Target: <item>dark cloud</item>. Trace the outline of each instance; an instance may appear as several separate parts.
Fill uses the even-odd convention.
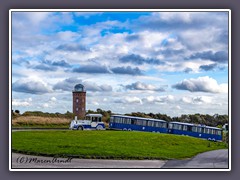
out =
[[[228,61],[228,53],[225,51],[220,51],[213,53],[215,52],[209,51],[205,51],[203,52],[199,52],[192,55],[188,58],[186,59],[199,59],[210,60],[215,62],[224,63]]]
[[[136,75],[142,75],[143,73],[138,67],[134,68],[133,68],[129,66],[125,67],[116,67],[111,69],[112,72],[116,74],[121,74]]]
[[[105,66],[95,65],[83,65],[85,66],[81,66],[77,68],[75,68],[71,71],[74,72],[80,73],[103,74],[111,74],[111,73],[116,74],[120,74],[137,75],[141,75],[143,74],[141,70],[137,67],[135,68],[129,67],[131,66],[123,67],[119,67],[109,68]]]
[[[71,65],[64,60],[56,61],[45,60],[41,61],[42,63],[43,64],[51,66],[64,67],[71,67]]]
[[[13,91],[26,93],[33,94],[43,94],[51,92],[50,88],[49,88],[44,84],[43,83],[38,81],[24,80],[19,80],[15,82],[12,85],[12,87]]]
[[[129,42],[136,41],[137,41],[141,39],[141,36],[133,34],[134,35],[129,35],[124,39],[127,39],[125,40]]]
[[[97,91],[104,92],[108,92],[112,91],[112,86],[104,84],[102,85],[97,85],[96,83],[88,82],[84,82],[84,85],[87,91],[91,91],[95,92]]]
[[[68,68],[72,66],[71,65],[65,61],[64,60],[58,61],[43,60],[42,62],[41,60],[41,64],[36,65],[32,67],[33,69],[47,71],[56,71],[58,67]]]
[[[86,91],[90,91],[94,92],[98,91],[103,92],[107,92],[112,91],[112,87],[109,85],[104,84],[102,85],[98,85],[95,83],[86,81],[82,81],[81,79],[74,77],[70,77],[72,78],[68,78],[62,81],[60,81],[54,85],[53,89],[56,90],[71,91],[73,90],[75,85],[77,84],[81,84],[85,86]]]
[[[214,64],[206,65],[202,65],[198,68],[201,70],[208,71],[214,70],[217,66],[217,65],[215,62]]]
[[[164,55],[165,57],[174,56],[181,54],[185,53],[184,52],[184,50],[182,49],[177,50],[173,49],[165,49],[167,50],[159,51],[159,53]]]
[[[142,83],[138,81],[139,82],[137,82],[124,86],[126,89],[133,90],[148,90],[153,91],[164,92],[166,90],[166,86],[158,87],[157,87],[153,85]]]
[[[189,73],[193,71],[191,68],[187,68],[183,71],[186,73]]]
[[[40,64],[35,66],[34,65],[33,69],[47,71],[55,71],[58,69],[55,67],[44,64]]]
[[[62,81],[60,81],[53,86],[53,90],[58,90],[69,91],[73,90],[74,86],[77,84],[82,84],[82,80],[74,77],[70,77],[72,78],[68,78]]]
[[[160,60],[152,58],[144,58],[139,55],[133,54],[129,55],[127,55],[120,58],[119,61],[123,63],[128,63],[128,62],[136,65],[149,64],[158,65],[163,64],[165,63],[160,61]]]
[[[55,66],[64,67],[71,67],[71,65],[65,61],[63,60],[59,61],[55,61],[51,62],[51,65]]]
[[[89,49],[84,46],[77,44],[62,44],[64,45],[60,45],[56,48],[57,50],[66,51],[74,52],[81,51],[91,51]]]
[[[109,69],[105,66],[95,65],[83,65],[85,66],[81,66],[73,69],[72,72],[83,73],[97,73],[95,74],[104,73],[110,73]]]

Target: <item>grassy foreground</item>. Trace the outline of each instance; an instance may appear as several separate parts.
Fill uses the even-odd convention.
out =
[[[141,132],[115,131],[67,131],[28,131],[12,132],[12,148],[14,152],[19,152],[28,154],[52,156],[58,156],[65,157],[70,155],[82,158],[95,158],[118,159],[179,159],[188,158],[202,152],[219,149],[227,148],[226,144],[221,142],[212,142],[196,138],[183,136],[165,134],[161,134]]]

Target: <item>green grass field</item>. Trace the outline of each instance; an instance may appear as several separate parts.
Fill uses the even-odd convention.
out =
[[[222,142],[212,142],[196,138],[183,136],[165,134],[161,134],[142,132],[114,131],[72,131],[21,131],[12,133],[12,146],[13,152],[19,152],[29,154],[38,155],[57,156],[64,157],[71,155],[82,158],[95,158],[118,159],[178,159],[189,158],[199,153],[212,150],[228,148],[226,144]]]

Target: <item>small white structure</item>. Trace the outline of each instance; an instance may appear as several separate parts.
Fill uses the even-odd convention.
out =
[[[103,122],[102,121],[102,115],[100,114],[87,114],[85,119],[83,120],[77,120],[77,116],[75,116],[75,119],[71,121],[69,129],[76,130],[105,130],[105,126]]]

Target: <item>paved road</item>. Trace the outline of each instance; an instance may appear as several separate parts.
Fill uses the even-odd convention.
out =
[[[73,159],[61,158],[55,159],[50,157],[46,157],[34,156],[12,153],[12,168],[72,168],[95,168],[106,169],[115,168],[113,169],[120,168],[159,168],[163,166],[166,162],[167,161],[155,160],[112,160],[90,159]]]
[[[156,169],[160,168],[175,169],[189,169],[193,168],[196,169],[200,168],[207,169],[215,168],[220,169],[228,169],[228,150],[217,150],[203,153],[196,156],[191,159],[185,160],[171,160],[167,161],[155,160],[105,160],[95,159],[97,160],[91,159],[73,159],[61,158],[55,159],[50,157],[46,157],[34,156],[12,153],[12,168],[23,168],[21,169],[30,168],[66,168],[75,169],[73,168],[82,169],[88,168],[109,169],[113,168],[115,169],[122,168],[126,169],[129,168],[133,169],[134,168],[141,168],[146,169],[151,168]]]
[[[228,169],[228,150],[224,150],[219,150],[211,151],[200,154],[196,156],[191,159],[187,160],[171,160],[167,162],[166,163],[162,168],[182,168],[186,169],[191,168],[203,168],[207,169],[209,168]]]

